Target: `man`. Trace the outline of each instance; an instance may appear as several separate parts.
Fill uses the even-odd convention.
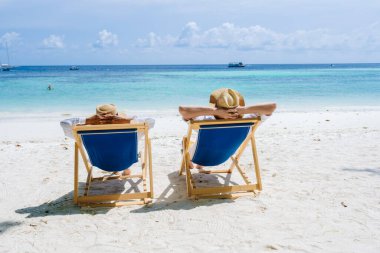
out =
[[[264,116],[263,118],[267,118],[265,116],[269,116],[273,113],[276,108],[276,103],[270,103],[260,104],[249,106],[245,106],[244,97],[238,92],[232,89],[225,88],[221,88],[212,92],[210,96],[210,103],[211,107],[198,107],[180,106],[179,111],[182,116],[184,120],[197,119],[197,120],[208,119],[206,120],[215,119],[235,119],[240,117],[251,118],[259,116]]]
[[[198,107],[180,106],[179,111],[185,121],[192,119],[199,120],[228,119],[247,118],[253,118],[261,116],[262,121],[266,120],[276,109],[276,103],[270,103],[260,104],[249,106],[245,106],[244,97],[238,92],[232,89],[226,88],[222,88],[212,92],[210,96],[210,103],[211,107]],[[189,151],[191,160],[194,154],[196,146],[194,142]],[[202,166],[198,165],[195,167],[200,170],[200,172],[206,173],[209,171],[204,171]],[[190,163],[190,167],[193,168],[193,164]]]
[[[73,138],[72,128],[76,125],[81,124],[90,125],[113,124],[119,124],[138,123],[145,122],[149,124],[149,129],[153,128],[155,123],[154,119],[149,118],[145,118],[129,117],[126,115],[117,111],[117,107],[113,104],[104,104],[96,107],[96,114],[90,117],[86,118],[72,118],[61,121],[60,124],[63,129],[64,133],[68,137]],[[123,175],[130,175],[130,169],[128,168],[123,171]]]

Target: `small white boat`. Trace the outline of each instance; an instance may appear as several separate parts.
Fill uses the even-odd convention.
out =
[[[9,71],[14,67],[8,64],[1,64],[1,71]]]
[[[245,65],[241,62],[230,62],[228,65],[229,68],[236,67],[245,67]]]
[[[6,64],[0,64],[0,67],[1,71],[9,71],[13,68],[15,68],[9,64],[10,60],[9,62],[9,54],[7,42],[5,43],[6,49],[6,51],[8,63]]]
[[[72,66],[68,69],[71,70],[79,70],[79,67],[77,66]]]

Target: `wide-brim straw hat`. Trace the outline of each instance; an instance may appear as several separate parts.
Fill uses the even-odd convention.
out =
[[[98,105],[96,108],[96,115],[101,116],[109,115],[113,115],[114,116],[118,114],[117,111],[117,107],[113,104],[101,104],[103,105]]]
[[[226,88],[221,88],[216,90],[215,90],[211,93],[210,98],[210,106],[215,107],[228,109],[235,108],[239,106],[245,106],[245,104],[244,97],[238,92],[232,89]]]

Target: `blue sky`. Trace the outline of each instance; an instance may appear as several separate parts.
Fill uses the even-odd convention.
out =
[[[230,61],[242,61],[246,63],[299,63],[380,62],[380,1],[376,0],[357,1],[351,0],[225,0],[186,1],[182,0],[68,0],[64,1],[46,0],[0,0],[0,60],[6,63],[5,43],[8,44],[12,65],[107,64],[224,64]]]

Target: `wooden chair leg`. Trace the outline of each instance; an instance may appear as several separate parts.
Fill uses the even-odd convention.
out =
[[[182,146],[182,157],[181,166],[179,172],[180,177],[182,175],[183,175],[185,168],[186,170],[186,165],[184,153],[185,153],[187,144],[187,138],[185,137],[183,137]]]
[[[183,175],[183,174],[185,167],[185,162],[183,158],[183,157],[182,155],[181,166],[179,172],[179,176]]]
[[[189,168],[187,156],[184,150],[183,155],[183,157],[184,169],[186,177],[187,194],[190,199],[191,195],[191,186],[192,188],[191,184],[190,179],[191,181],[191,177],[190,173],[191,173]]]
[[[92,180],[92,167],[88,173],[87,177],[85,190],[84,195],[85,196],[87,196],[90,189],[91,184]]]
[[[229,158],[233,161],[232,162],[228,170],[228,173],[232,173],[234,168],[235,168],[234,157],[232,156]]]
[[[153,180],[152,162],[152,157],[151,142],[149,138],[148,143],[148,147],[149,151],[148,149],[149,161],[148,160],[149,164],[149,179],[150,187],[151,196],[152,200],[154,197]]]
[[[74,152],[74,185],[73,200],[76,205],[78,202],[78,168],[79,162],[78,151],[78,147],[77,143],[75,143]]]
[[[187,167],[186,169],[186,177],[187,193],[188,197],[191,198],[192,194],[191,176],[190,173],[191,173]]]
[[[262,185],[260,171],[258,158],[256,146],[254,137],[252,137],[251,140],[252,151],[254,160],[255,171],[256,177],[258,188],[258,190],[262,191]]]

